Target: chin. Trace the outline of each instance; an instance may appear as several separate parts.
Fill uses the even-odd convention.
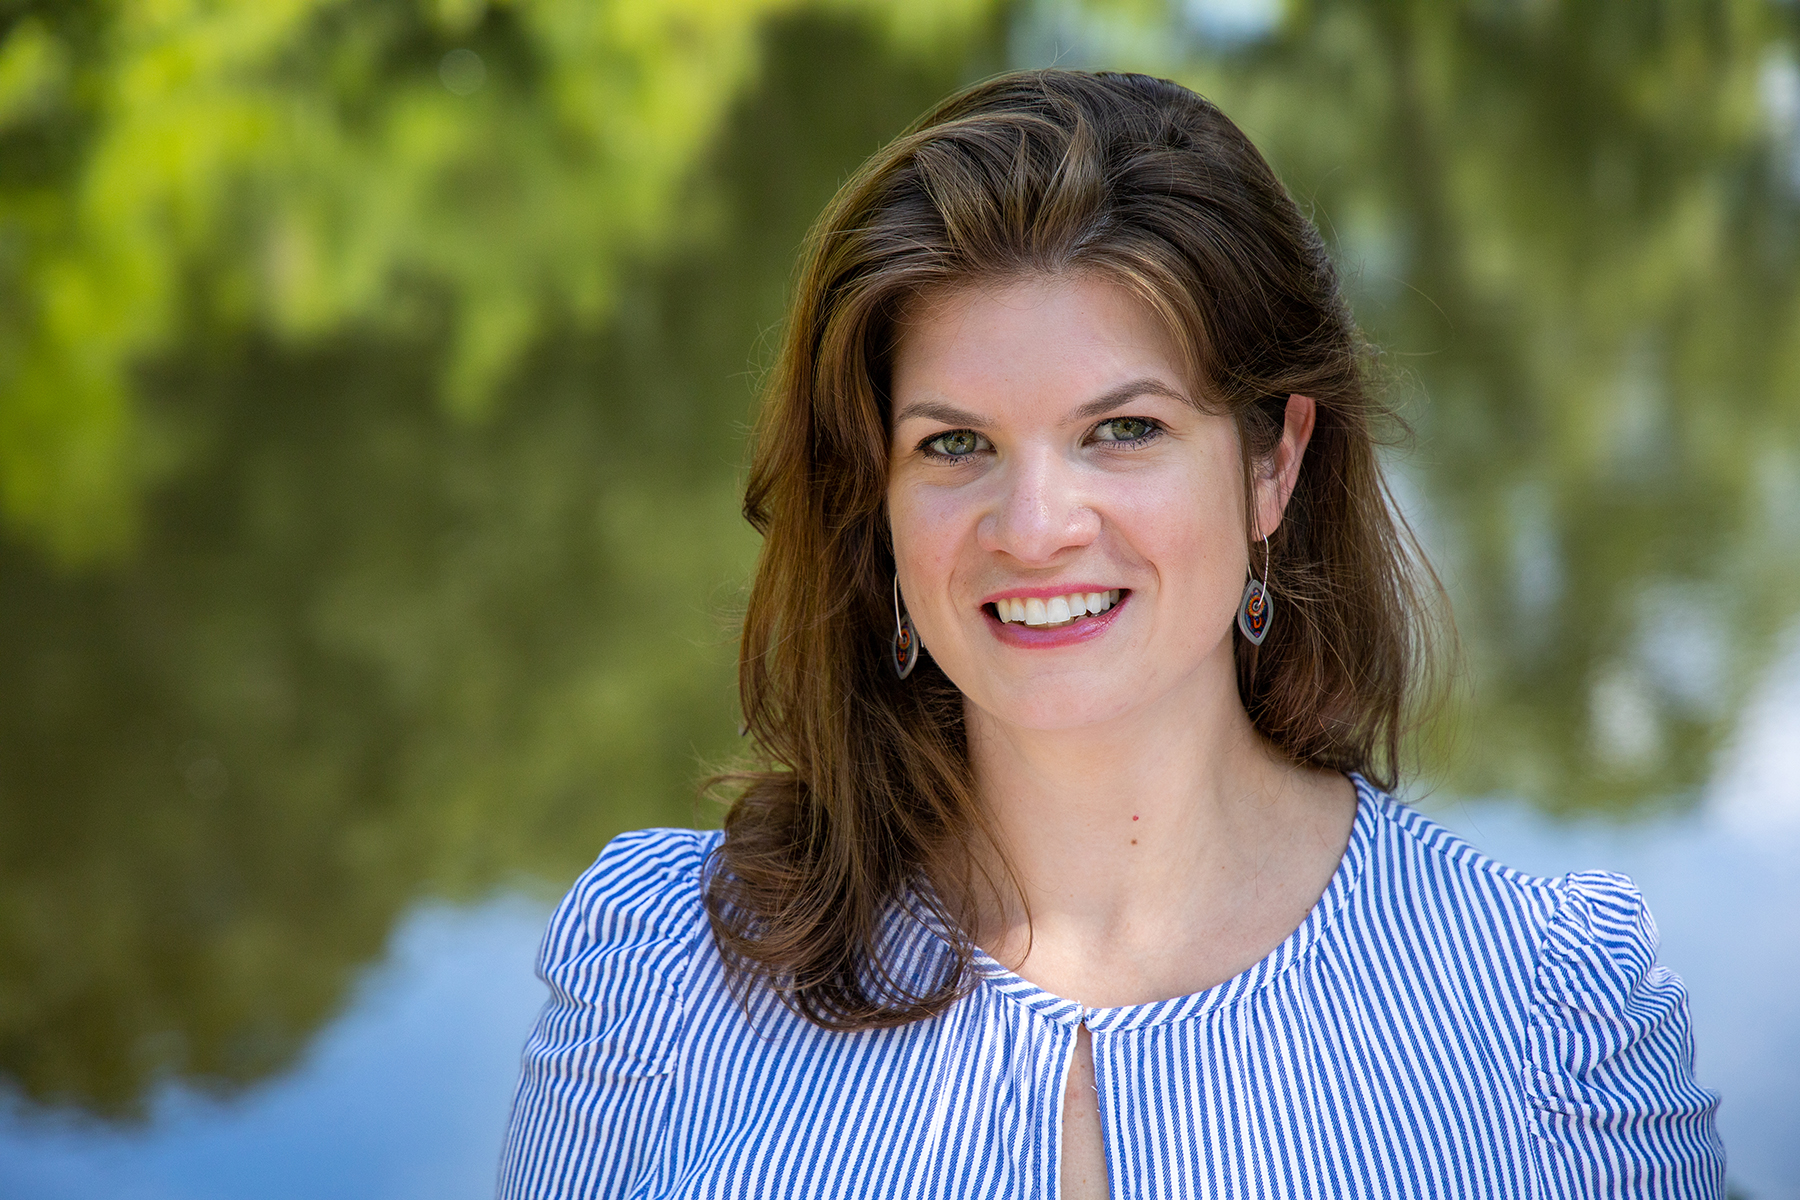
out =
[[[1043,732],[1070,731],[1102,725],[1126,715],[1145,698],[1141,691],[1126,693],[1129,689],[1119,689],[1120,694],[1111,694],[1114,689],[1066,680],[1027,685],[995,694],[976,704],[989,718],[1010,726]]]

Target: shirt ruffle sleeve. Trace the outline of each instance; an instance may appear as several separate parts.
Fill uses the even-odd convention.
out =
[[[610,843],[553,913],[540,953],[537,970],[551,994],[526,1045],[499,1174],[498,1196],[505,1200],[575,1197],[597,1200],[628,1196],[637,1188],[664,1135],[682,1027],[682,987],[695,943],[708,932],[700,891],[705,835],[683,830],[645,830],[622,835]]]
[[[1534,985],[1526,1085],[1538,1137],[1540,1165],[1547,1195],[1559,1198],[1718,1197],[1724,1194],[1724,1155],[1714,1124],[1717,1098],[1693,1080],[1694,1052],[1685,989],[1678,977],[1656,963],[1657,929],[1638,890],[1627,878],[1601,871],[1569,875],[1557,884],[1561,896],[1542,943]]]

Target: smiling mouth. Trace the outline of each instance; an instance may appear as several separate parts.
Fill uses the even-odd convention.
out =
[[[1043,598],[1002,598],[983,606],[1002,622],[1022,624],[1035,628],[1052,629],[1070,626],[1090,616],[1096,616],[1109,610],[1119,602],[1122,594],[1121,588],[1102,592],[1079,593]]]

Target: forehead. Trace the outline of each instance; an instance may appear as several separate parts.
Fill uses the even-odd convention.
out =
[[[891,389],[895,399],[915,399],[924,394],[961,404],[1033,402],[1031,407],[1054,407],[1058,401],[1079,404],[1129,379],[1152,377],[1191,397],[1184,356],[1163,317],[1131,289],[1105,277],[1088,274],[1030,277],[959,287],[924,297],[904,315],[892,360]]]

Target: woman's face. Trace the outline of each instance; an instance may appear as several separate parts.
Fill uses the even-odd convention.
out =
[[[1092,277],[1034,279],[961,290],[920,307],[905,327],[893,360],[889,506],[902,597],[926,650],[976,709],[1002,723],[1041,730],[1072,729],[1146,715],[1155,706],[1217,703],[1224,688],[1236,703],[1231,629],[1247,571],[1242,466],[1234,423],[1198,409],[1175,343],[1150,308],[1118,284]]]

